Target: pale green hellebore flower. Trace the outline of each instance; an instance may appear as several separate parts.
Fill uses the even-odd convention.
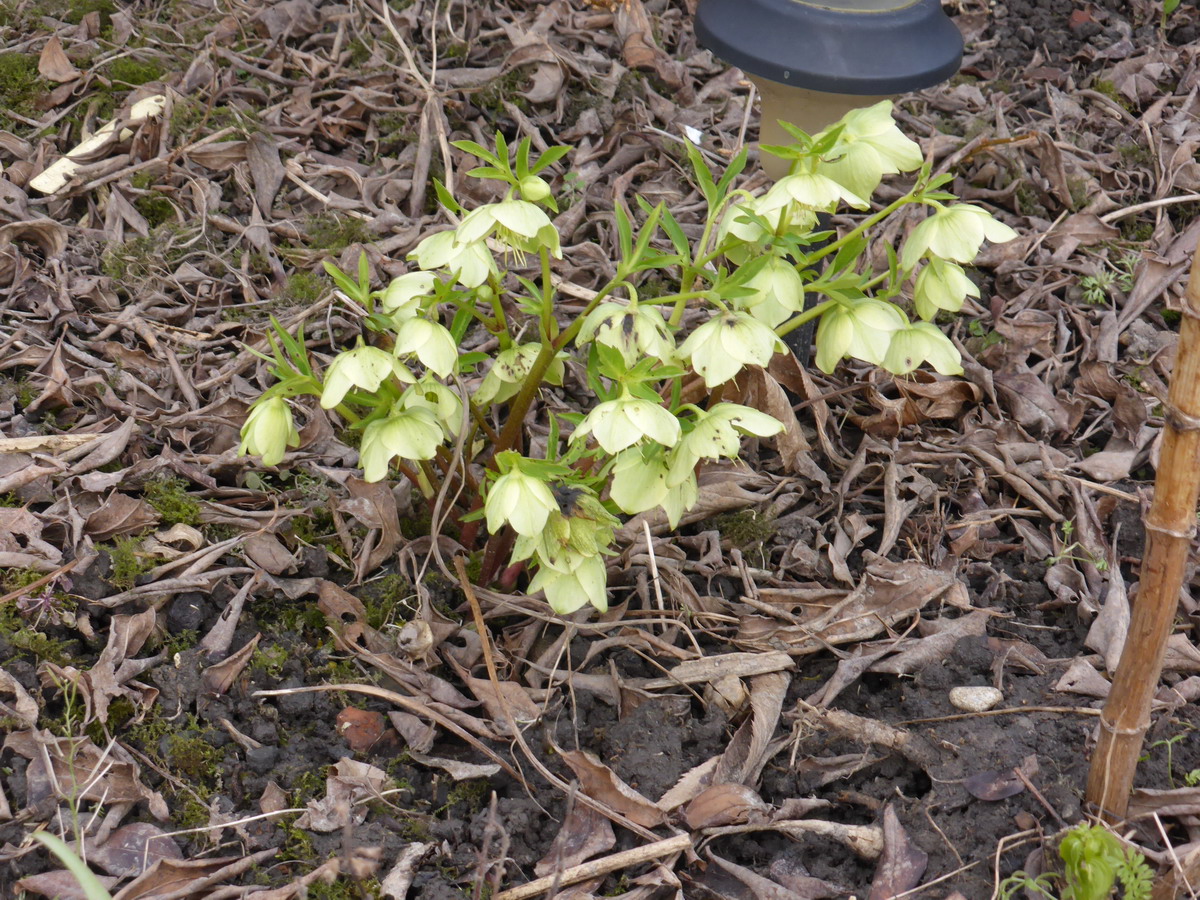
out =
[[[504,402],[517,394],[541,350],[541,343],[530,343],[512,347],[496,354],[493,364],[475,391],[474,399],[478,405],[486,405],[496,402]],[[549,365],[544,379],[548,384],[561,385],[565,369],[561,355]]]
[[[568,516],[559,511],[552,512],[542,530],[535,536],[518,536],[515,542],[511,559],[515,562],[537,555],[539,565],[570,571],[574,557],[604,555],[612,543],[614,532],[621,522],[605,510],[599,501],[591,492],[579,487],[562,487],[556,494],[556,499],[565,507],[568,503],[573,507]]]
[[[699,498],[698,484],[695,472],[691,471],[682,481],[669,487],[666,497],[659,504],[666,514],[669,526],[673,529],[678,526],[684,514],[696,504]]]
[[[842,358],[853,357],[879,366],[888,350],[893,333],[907,326],[907,319],[901,311],[890,303],[869,298],[836,304],[821,317],[816,336],[816,365],[825,373],[832,373]]]
[[[442,377],[447,377],[456,370],[459,355],[457,345],[451,333],[441,324],[422,317],[414,316],[403,321],[396,330],[396,341],[394,349],[395,354],[413,353],[430,370]]]
[[[762,198],[759,207],[761,213],[765,214],[792,204],[815,211],[832,212],[842,200],[854,208],[863,209],[869,208],[869,202],[833,179],[817,172],[799,172],[781,178]]]
[[[547,566],[541,566],[531,581],[528,589],[531,594],[540,590],[544,591],[547,602],[555,612],[561,615],[567,615],[589,603],[600,612],[607,612],[606,569],[602,556],[574,558],[571,572],[567,572]]]
[[[465,243],[458,241],[455,230],[448,230],[426,237],[409,255],[409,259],[415,259],[420,267],[425,270],[444,269],[457,274],[458,282],[467,287],[477,287],[486,282],[490,275],[497,272],[496,263],[484,242]]]
[[[438,280],[432,273],[424,271],[416,271],[394,278],[380,296],[380,303],[384,310],[398,318],[414,315],[421,299],[431,295]]]
[[[770,437],[783,431],[784,425],[772,416],[741,404],[721,402],[699,415],[693,428],[683,436],[672,455],[667,484],[672,486],[682,482],[701,459],[736,458],[740,452],[743,435]]]
[[[715,316],[692,332],[678,350],[680,357],[690,360],[692,367],[704,380],[707,387],[711,388],[731,380],[747,365],[767,366],[774,353],[784,350],[784,346],[772,329],[746,312],[729,312]]]
[[[666,456],[659,447],[631,447],[618,454],[612,472],[610,487],[610,497],[624,513],[632,515],[654,508],[666,499],[669,489],[667,482],[669,466]]]
[[[660,446],[646,445],[630,448],[619,454],[613,468],[613,476],[610,485],[610,496],[620,509],[631,516],[660,506],[667,515],[670,527],[675,528],[683,516],[698,500],[698,485],[694,469],[695,462],[688,468],[675,464],[675,450],[665,454]]]
[[[816,212],[790,204],[767,211],[763,209],[763,197],[747,197],[727,209],[718,227],[717,245],[722,246],[731,237],[743,242],[726,250],[726,256],[737,265],[742,265],[751,258],[760,254],[768,241],[776,234],[797,232],[802,233],[810,231],[817,222]],[[772,229],[768,231],[754,221],[746,218],[746,213],[752,213],[763,218]]]
[[[462,400],[456,392],[430,375],[427,375],[407,390],[399,401],[400,406],[405,409],[418,406],[429,409],[448,434],[458,436],[462,426]]]
[[[919,146],[901,132],[891,115],[892,102],[884,100],[869,107],[850,111],[841,120],[843,127],[838,143],[830,154],[832,161],[820,161],[816,171],[835,180],[860,197],[871,197],[884,175],[910,171],[920,168],[923,163],[923,156]]]
[[[370,422],[364,430],[360,448],[360,463],[364,472],[364,480],[371,482],[379,481],[387,477],[391,460],[396,457],[408,460],[425,460],[433,458],[445,437],[442,427],[429,409],[419,406],[412,406],[405,409],[394,410],[388,417]]]
[[[632,367],[641,359],[651,357],[666,363],[674,356],[675,346],[663,317],[655,307],[632,304],[627,305],[614,302],[606,302],[597,307],[586,319],[576,339],[577,346],[583,346],[594,341],[619,351],[627,366]]]
[[[780,258],[774,256],[769,258],[764,267],[747,281],[744,286],[755,291],[754,295],[738,298],[736,302],[745,308],[757,319],[773,329],[804,309],[804,283],[795,266]]]
[[[939,373],[945,375],[962,375],[961,354],[946,335],[930,322],[917,322],[894,333],[887,353],[881,366],[889,372],[899,375],[908,374],[926,361]]]
[[[554,257],[561,259],[560,239],[557,230],[544,209],[526,200],[510,199],[500,202],[481,206],[467,214],[456,229],[457,238],[460,243],[476,243],[494,235],[497,240],[519,253],[535,253],[544,248]]]
[[[376,391],[387,377],[394,375],[403,383],[412,383],[416,380],[412,372],[390,353],[382,349],[360,343],[359,347],[340,353],[325,372],[324,386],[320,401],[321,408],[330,409],[339,405],[351,388],[357,387],[370,392]]]
[[[979,288],[974,284],[961,267],[954,263],[932,257],[921,270],[916,279],[914,290],[914,308],[922,320],[932,321],[940,310],[955,312],[960,310],[967,296],[978,298],[980,294]]]
[[[254,454],[260,456],[264,465],[275,466],[281,461],[288,447],[299,447],[300,440],[289,405],[282,397],[276,396],[261,401],[253,405],[241,430],[242,439],[238,450],[239,454]]]
[[[923,256],[935,257],[960,263],[972,262],[985,239],[999,244],[1014,239],[1017,235],[1013,229],[997,220],[986,209],[963,203],[938,209],[914,228],[904,245],[901,256],[901,267],[911,270]]]
[[[485,511],[488,530],[494,536],[507,522],[519,535],[537,536],[545,526],[551,512],[558,512],[558,504],[549,486],[539,478],[525,473],[517,465],[507,472],[499,476],[488,491],[485,503]]]
[[[645,437],[670,448],[680,439],[681,429],[677,418],[662,406],[652,401],[636,397],[625,391],[619,399],[603,402],[594,407],[577,427],[571,437],[572,443],[590,433],[595,437],[599,445],[608,453],[615,454],[639,442]]]

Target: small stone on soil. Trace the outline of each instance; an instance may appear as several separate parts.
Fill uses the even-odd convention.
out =
[[[955,687],[948,693],[951,704],[957,708],[970,712],[980,712],[988,710],[999,704],[1003,699],[1003,694],[998,689],[990,687]]]

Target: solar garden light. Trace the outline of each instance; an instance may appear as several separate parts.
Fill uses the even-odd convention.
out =
[[[763,144],[790,144],[793,139],[777,124],[782,119],[812,134],[837,121],[847,111],[944,81],[958,71],[963,49],[962,36],[936,0],[700,0],[694,21],[697,38],[717,56],[744,70],[758,88],[762,99],[760,138]],[[759,164],[773,180],[788,174],[788,161],[764,154]]]

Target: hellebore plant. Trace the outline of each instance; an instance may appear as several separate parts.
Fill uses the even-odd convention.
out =
[[[438,198],[458,225],[424,238],[409,255],[412,270],[374,291],[364,255],[356,278],[325,265],[343,295],[366,309],[365,331],[318,373],[302,342],[277,326],[271,337],[273,384],[254,405],[243,429],[242,449],[275,466],[299,442],[289,401],[302,394],[316,397],[361,436],[360,462],[369,481],[402,472],[430,499],[449,483],[468,547],[481,519],[489,534],[483,578],[494,576],[504,558],[532,573],[529,592],[543,591],[552,608],[563,615],[584,605],[607,608],[606,568],[619,518],[660,508],[673,528],[698,500],[696,467],[707,460],[736,459],[744,437],[771,438],[784,426],[764,412],[720,399],[721,388],[786,349],[779,337],[818,318],[816,363],[828,373],[844,358],[860,359],[901,376],[927,363],[944,375],[961,374],[960,352],[932,320],[979,293],[963,269],[985,240],[1006,241],[1016,234],[981,208],[959,203],[941,188],[950,176],[932,177],[916,144],[899,132],[885,100],[813,136],[785,125],[795,143],[763,149],[790,161],[790,173],[760,196],[732,188],[746,161],[743,152],[717,180],[695,147],[684,143],[707,209],[698,239],[689,236],[668,208],[637,199],[645,216],[639,228],[621,203],[613,211],[618,250],[614,277],[569,316],[561,310],[551,266],[564,255],[552,215],[558,211],[546,174],[570,149],[554,146],[533,161],[528,139],[513,149],[498,135],[494,151],[469,140],[454,145],[484,162],[467,174],[501,184],[503,199],[467,210],[439,183]],[[914,187],[840,236],[817,231],[820,216],[845,205],[864,211],[884,175],[918,171]],[[930,210],[899,251],[887,246],[888,269],[874,272],[866,252],[873,229],[911,203]],[[571,369],[573,394],[586,396],[582,413],[555,412],[548,403],[531,416],[535,400],[566,378]],[[715,396],[703,405],[685,401],[684,384],[701,381]]]

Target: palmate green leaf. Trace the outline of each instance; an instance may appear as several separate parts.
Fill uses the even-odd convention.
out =
[[[723,202],[727,196],[730,187],[735,179],[744,169],[747,163],[748,151],[744,148],[737,153],[727,167],[725,172],[716,186],[716,194],[718,203]]]
[[[529,174],[535,175],[557,162],[571,152],[573,148],[569,146],[559,145],[547,149],[539,158],[530,170]]]
[[[868,242],[864,235],[860,235],[840,248],[829,265],[829,272],[836,274],[851,270],[866,249]]]
[[[656,256],[656,268],[677,264],[674,260],[687,259],[690,255],[690,243],[675,218],[665,206],[656,207],[639,194],[636,199],[642,210],[649,216],[653,216],[658,208],[662,227],[667,234],[678,254],[678,257]]]
[[[456,311],[451,323],[450,330],[456,342],[461,345],[462,342],[475,316],[474,310],[465,304]]]
[[[661,222],[663,228],[680,258],[686,257],[690,250],[690,244],[680,225],[669,210],[664,209]],[[663,261],[668,258],[662,257]],[[666,266],[672,264],[668,262]]]
[[[268,333],[268,339],[275,356],[275,360],[283,370],[311,377],[313,372],[304,343],[302,323],[298,328],[296,338],[290,334],[272,314],[270,321],[274,333]],[[279,344],[274,343],[278,338]]]
[[[529,175],[529,158],[532,141],[529,137],[524,137],[518,145],[516,156],[516,162],[515,175],[518,180],[523,179]]]
[[[697,182],[707,202],[710,213],[715,210],[717,203],[717,188],[709,168],[698,148],[689,140],[685,139],[683,143]]]
[[[477,350],[476,352],[460,353],[459,358],[459,370],[463,373],[471,371],[476,366],[486,361],[492,357],[488,354]]]
[[[469,176],[484,179],[489,179],[508,180],[508,174],[502,170],[493,166],[481,166],[470,170],[465,174]]]
[[[657,229],[660,218],[665,207],[660,203],[652,211],[640,230],[637,243],[632,252],[632,259],[639,262],[645,253],[654,234]]]
[[[475,141],[463,139],[450,142],[452,146],[477,157],[478,158],[498,167],[502,165],[498,156],[487,149]]]
[[[805,153],[812,144],[812,136],[798,127],[786,121],[778,121],[780,127],[795,139],[796,144],[800,145],[799,149]],[[784,149],[796,150],[796,147],[788,147]]]
[[[440,205],[455,215],[461,215],[463,208],[439,179],[434,178],[433,182],[437,198]]]
[[[826,131],[817,139],[813,141],[809,152],[814,156],[819,157],[823,157],[835,148],[841,138],[845,128],[844,124],[838,123],[833,126]]]
[[[778,158],[786,160],[794,160],[807,158],[810,155],[805,151],[789,145],[783,145],[761,144],[760,150]]]
[[[614,205],[614,216],[622,262],[633,263],[633,246],[632,227],[627,213],[623,204],[619,202]]]
[[[360,258],[360,278],[357,282],[327,259],[322,262],[324,269],[346,296],[353,301],[367,307],[370,303],[369,262],[364,276],[363,269],[364,253]]]

